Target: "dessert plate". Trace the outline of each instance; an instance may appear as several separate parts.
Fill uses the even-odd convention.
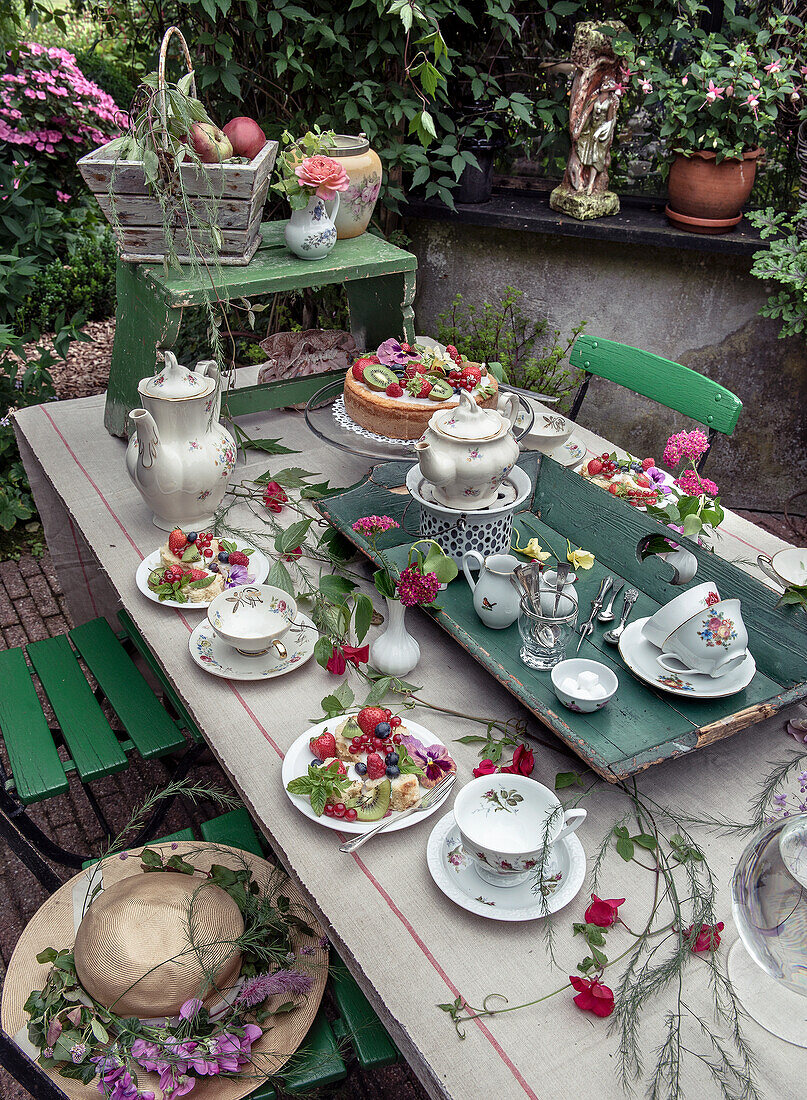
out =
[[[311,397],[305,408],[305,417],[307,425],[318,438],[357,455],[380,459],[416,459],[415,440],[393,439],[376,434],[356,424],[346,412],[344,404],[344,379],[340,378],[325,386]],[[518,440],[528,432],[534,421],[534,411],[525,399],[517,394],[520,407],[513,436]],[[500,392],[510,392],[506,385],[500,385]]]
[[[641,633],[648,616],[630,623],[620,638],[619,645],[620,655],[627,666],[637,677],[652,687],[686,698],[702,700],[723,698],[735,694],[748,686],[756,673],[755,661],[750,652],[738,666],[721,677],[715,678],[699,673],[677,674],[665,671],[655,660],[663,652]]]
[[[583,845],[574,833],[556,844],[545,875],[541,892],[536,893],[530,880],[515,886],[499,887],[491,885],[481,879],[463,848],[453,812],[449,812],[434,826],[427,845],[427,858],[429,870],[438,888],[451,900],[466,910],[489,919],[514,922],[539,919],[560,910],[572,901],[583,885],[586,869],[586,861]]]
[[[160,548],[143,558],[137,569],[135,578],[138,589],[150,600],[164,607],[178,608],[184,610],[207,610],[208,602],[191,603],[190,601],[183,603],[169,599],[160,601],[158,596],[149,589],[148,578],[152,571],[160,567],[161,563]],[[245,549],[251,549],[249,572],[253,579],[251,583],[261,584],[269,573],[269,563],[265,556],[256,548],[251,547],[248,543],[243,543]]]
[[[312,657],[318,636],[318,632],[312,620],[300,611],[283,639],[288,656],[280,659],[274,651],[258,656],[244,656],[221,640],[206,619],[195,628],[189,639],[189,650],[194,662],[211,675],[226,679],[242,681],[255,681],[271,679],[283,675],[304,664]]]
[[[343,715],[333,719],[324,720],[311,727],[295,740],[285,755],[282,768],[282,783],[286,795],[305,817],[325,827],[345,833],[360,834],[369,831],[379,825],[378,821],[365,822],[344,820],[323,815],[319,817],[313,812],[309,798],[290,794],[286,789],[288,783],[300,776],[307,774],[307,768],[314,758],[309,747],[310,740],[329,728],[333,732],[349,715]],[[385,829],[386,833],[407,828],[427,818],[437,811],[451,794],[449,789],[444,797],[425,810],[402,817],[400,821],[393,820]],[[408,732],[422,741],[424,745],[444,744],[441,739],[421,725],[406,718],[405,722]],[[349,779],[360,778],[351,764],[346,764]],[[394,819],[399,816],[399,811],[391,811],[387,816]],[[426,788],[421,788],[422,793],[426,794]]]

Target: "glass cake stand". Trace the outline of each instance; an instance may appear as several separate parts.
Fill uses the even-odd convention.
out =
[[[344,379],[337,379],[326,385],[310,398],[305,409],[305,417],[307,425],[317,437],[334,446],[359,456],[383,460],[417,460],[413,440],[400,440],[381,436],[359,426],[350,418],[345,409],[343,399]],[[517,441],[529,432],[534,422],[534,409],[520,394],[516,393],[519,403],[519,414],[513,431]],[[506,385],[500,384],[499,389],[504,392],[514,392]]]

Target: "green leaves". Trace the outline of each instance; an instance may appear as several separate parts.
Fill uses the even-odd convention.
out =
[[[614,826],[613,834],[616,839],[615,847],[617,852],[624,861],[629,862],[634,859],[636,846],[652,852],[656,850],[658,846],[656,837],[650,834],[642,833],[631,836],[628,829],[624,825]]]
[[[351,707],[354,701],[354,692],[346,680],[332,693],[328,695],[321,701],[321,705],[323,712],[328,719],[341,716]]]
[[[307,775],[295,778],[287,784],[287,789],[290,793],[298,796],[310,798],[312,810],[318,816],[322,816],[326,804],[329,800],[338,801],[340,796],[350,785],[351,781],[338,775],[339,761],[333,761],[326,769],[313,764],[309,765]]]
[[[567,788],[574,785],[583,786],[583,781],[581,776],[575,772],[558,772],[555,778],[554,789],[559,790]]]
[[[282,561],[275,561],[272,565],[266,579],[266,583],[282,589],[294,597],[295,591],[293,582],[288,570]]]

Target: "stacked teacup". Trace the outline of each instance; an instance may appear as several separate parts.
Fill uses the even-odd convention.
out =
[[[642,631],[644,637],[663,652],[656,659],[662,668],[675,674],[702,674],[717,679],[736,670],[748,655],[748,633],[741,617],[740,601],[736,599],[722,599],[715,585],[709,581],[686,591],[662,607],[643,624]]]

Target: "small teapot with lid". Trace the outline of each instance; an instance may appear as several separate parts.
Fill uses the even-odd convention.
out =
[[[519,458],[519,447],[513,435],[513,427],[518,410],[518,398],[511,393],[501,401],[502,411],[486,409],[478,405],[469,392],[462,391],[457,407],[439,410],[432,416],[422,439],[414,445],[423,476],[434,486],[434,497],[446,506],[464,511],[475,511],[489,506],[496,500],[499,487]]]
[[[211,524],[215,510],[222,501],[229,477],[235,465],[237,449],[233,436],[219,423],[220,393],[218,366],[211,360],[199,361],[193,369],[181,366],[172,352],[165,351],[163,365],[153,377],[140,380],[138,387],[143,407],[134,409],[129,414],[136,431],[130,440],[126,455],[127,470],[147,505],[153,510],[153,523],[166,531],[176,526],[200,530]]]

